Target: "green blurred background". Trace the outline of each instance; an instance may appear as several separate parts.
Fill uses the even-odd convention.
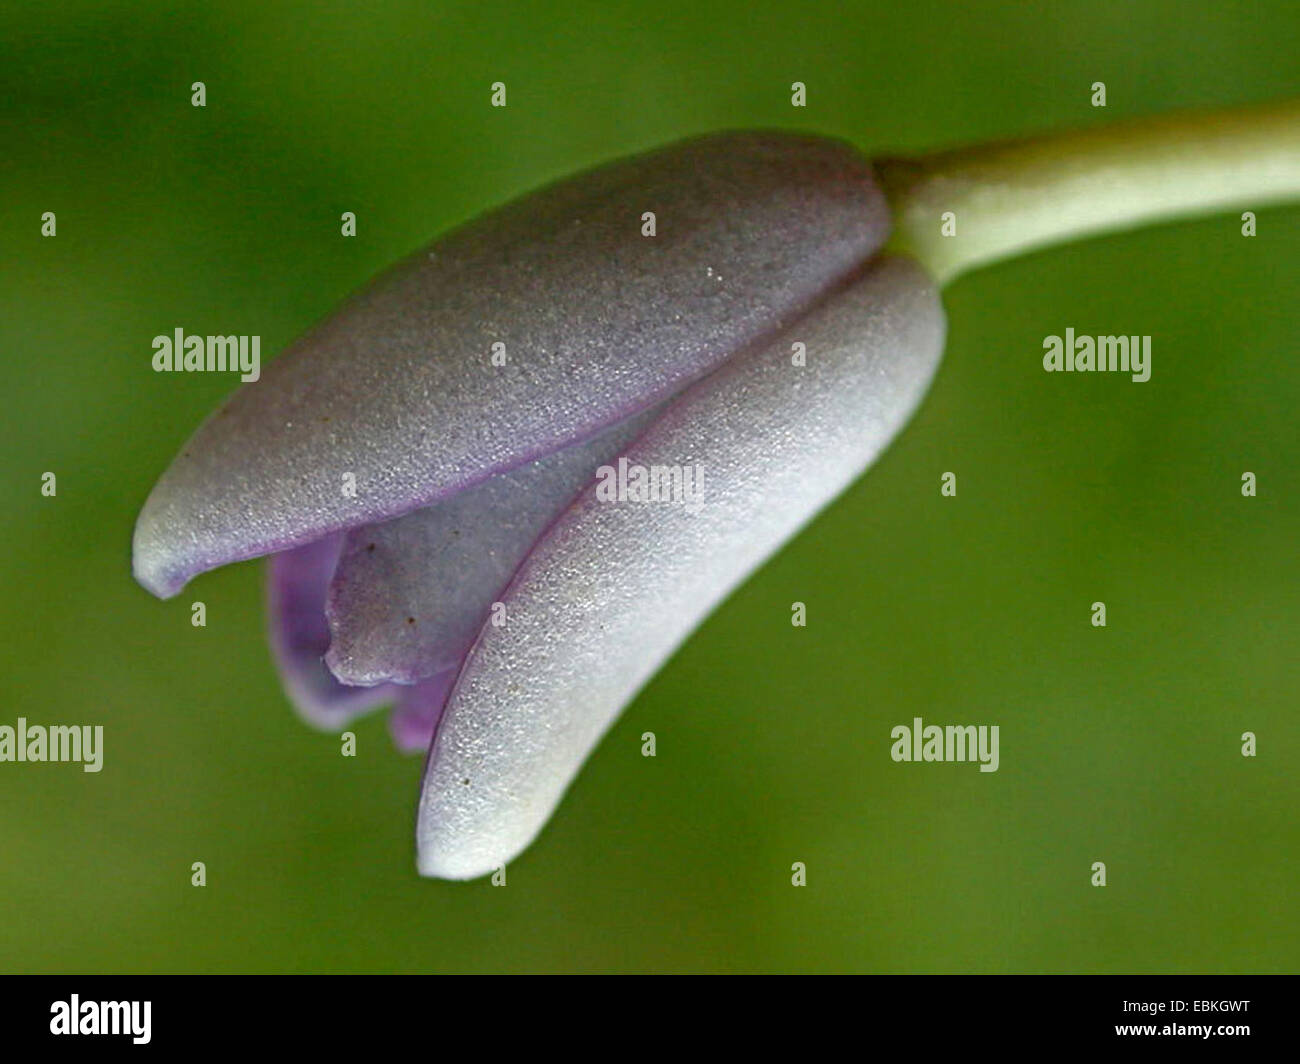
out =
[[[0,573],[0,722],[105,724],[105,767],[0,764],[0,971],[846,970],[891,971],[1288,971],[1300,960],[1297,481],[1300,211],[1262,210],[1255,240],[1230,216],[1077,244],[962,278],[945,294],[951,337],[941,374],[916,420],[878,466],[718,611],[631,707],[587,766],[539,842],[510,867],[507,888],[419,880],[413,868],[413,817],[420,763],[392,751],[381,717],[361,723],[358,758],[298,722],[282,696],[263,641],[262,562],[206,574],[172,602],[155,601],[130,579],[129,532],[146,492],[191,430],[233,386],[223,375],[154,375],[150,338],[169,331],[260,334],[268,358],[375,271],[449,226],[541,182],[605,158],[719,127],[797,127],[846,137],[870,151],[906,151],[1168,110],[1296,95],[1300,9],[1288,2],[786,4],[685,0],[656,3],[145,3],[9,1],[0,12],[0,373],[6,554]],[[1041,341],[1065,330],[1154,335],[1152,381],[1044,374]],[[1001,769],[892,763],[888,730],[913,718],[1001,725]],[[1110,626],[1091,628],[1089,603],[1106,600]],[[791,601],[808,603],[809,627],[790,627]],[[508,83],[509,107],[487,106],[495,80]],[[208,628],[190,627],[191,601],[207,602]],[[1259,497],[1241,498],[1241,471],[1259,475]],[[959,497],[940,498],[939,476],[958,473]],[[342,211],[357,212],[358,237],[339,237]],[[1259,757],[1239,756],[1244,730],[1259,735]],[[657,732],[658,758],[639,756],[644,730]],[[807,109],[789,106],[794,80],[808,84]],[[58,473],[57,499],[39,495],[44,470]],[[207,109],[190,107],[190,84],[207,83]],[[808,887],[790,886],[791,862],[807,862]],[[190,864],[207,862],[208,887],[190,886]],[[57,238],[39,236],[44,210],[57,212]],[[1088,105],[1097,80],[1107,82],[1108,109]],[[1109,886],[1089,885],[1095,860],[1107,862]]]

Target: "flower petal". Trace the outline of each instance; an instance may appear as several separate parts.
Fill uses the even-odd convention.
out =
[[[393,697],[393,688],[386,686],[359,687],[342,685],[329,673],[322,659],[331,639],[324,613],[326,591],[342,546],[342,536],[332,536],[272,557],[268,566],[269,639],[286,693],[301,717],[312,726],[325,730],[339,730],[361,715]]]
[[[627,452],[629,465],[703,467],[700,504],[600,502],[594,484],[557,520],[525,562],[503,597],[506,625],[484,627],[464,665],[439,727],[425,772],[417,829],[420,871],[427,875],[460,879],[483,875],[517,855],[541,829],[591,749],[640,687],[729,591],[871,464],[920,402],[941,355],[945,321],[934,284],[911,260],[887,257],[811,311],[776,341],[757,346],[687,390]],[[792,366],[791,344],[806,343],[806,367]]]
[[[607,165],[547,187],[469,223],[391,269],[273,362],[200,427],[156,485],[136,522],[134,568],[139,583],[160,596],[174,595],[193,575],[224,563],[286,549],[341,530],[399,515],[594,433],[675,393],[752,340],[778,327],[872,255],[888,234],[889,212],[865,159],[842,142],[786,133],[731,133],[703,137]],[[505,344],[506,366],[491,364],[494,343]],[[654,212],[656,236],[643,235],[645,213]],[[355,477],[355,495],[342,491],[345,474]]]
[[[663,409],[657,406],[623,422],[593,438],[484,481],[442,501],[398,518],[349,532],[325,604],[332,638],[325,664],[338,679],[350,684],[415,683],[458,665],[515,570],[543,531],[591,479],[597,467],[618,455]]]
[[[389,718],[390,732],[396,747],[403,753],[424,753],[428,751],[457,673],[453,667],[419,684],[397,688],[396,702]]]

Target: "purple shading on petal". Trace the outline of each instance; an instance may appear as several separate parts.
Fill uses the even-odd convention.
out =
[[[397,693],[394,707],[389,716],[390,733],[398,750],[404,753],[425,753],[430,746],[453,682],[458,670],[454,667],[416,685],[395,688]]]
[[[284,687],[300,716],[308,723],[323,730],[337,730],[394,696],[390,685],[367,687],[341,685],[327,670],[322,659],[331,639],[324,612],[326,592],[342,546],[342,536],[334,536],[273,556],[268,563],[269,641]]]

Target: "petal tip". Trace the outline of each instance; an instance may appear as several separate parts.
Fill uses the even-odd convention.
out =
[[[553,805],[517,791],[503,796],[498,787],[477,785],[464,774],[476,771],[462,760],[447,756],[435,742],[426,768],[417,820],[417,863],[421,876],[455,880],[471,880],[494,873],[526,850],[546,823]]]
[[[134,530],[132,546],[132,569],[135,580],[150,593],[161,599],[170,599],[182,590],[188,581],[188,575],[176,571],[165,544],[159,542],[159,537],[153,533],[148,517],[148,504],[141,513]]]
[[[417,852],[417,870],[422,877],[447,880],[466,881],[481,878],[494,872],[500,864],[484,864],[473,859],[437,850],[426,850],[422,845]]]
[[[477,832],[466,834],[454,831],[438,830],[437,826],[427,826],[422,817],[417,834],[417,867],[420,875],[427,878],[463,881],[477,879],[496,872],[521,852],[526,847],[503,845],[501,837]]]

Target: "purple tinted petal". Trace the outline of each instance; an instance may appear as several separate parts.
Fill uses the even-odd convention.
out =
[[[160,596],[174,595],[194,574],[221,564],[296,546],[335,531],[397,516],[598,431],[659,401],[713,369],[742,346],[787,321],[873,254],[888,234],[889,212],[865,159],[842,142],[794,134],[744,132],[702,137],[608,165],[557,183],[473,221],[389,270],[237,391],[221,410],[200,427],[156,485],[136,522],[134,567],[139,583]],[[642,236],[645,212],[655,213],[656,236]],[[506,366],[492,365],[494,343],[505,344]],[[342,490],[346,473],[355,477],[355,495]]]
[[[426,770],[418,821],[419,865],[423,874],[464,879],[485,874],[518,854],[541,829],[587,755],[627,702],[727,593],[870,465],[920,402],[940,357],[945,321],[934,284],[911,260],[886,258],[768,344],[759,345],[688,389],[627,451],[628,466],[702,468],[697,503],[600,501],[609,481],[597,479],[553,525],[529,556],[504,594],[505,626],[486,625],[466,660],[440,724]],[[806,367],[791,365],[794,342],[806,344]]]
[[[396,519],[349,532],[329,590],[326,608],[332,639],[325,663],[335,676],[347,683],[372,684],[387,681],[411,684],[458,665],[515,569],[544,530],[592,477],[597,467],[618,455],[663,409],[657,406],[588,440],[482,482],[440,502]]]
[[[334,536],[273,556],[268,563],[269,639],[285,690],[302,719],[323,730],[340,730],[352,720],[393,697],[392,689],[386,686],[362,687],[341,685],[327,670],[322,660],[330,639],[324,612],[325,595],[342,545],[342,536]]]
[[[390,733],[397,748],[404,753],[425,753],[430,746],[457,671],[454,667],[417,685],[397,688],[396,702],[389,718]]]

